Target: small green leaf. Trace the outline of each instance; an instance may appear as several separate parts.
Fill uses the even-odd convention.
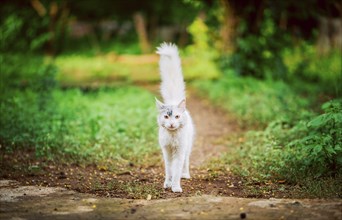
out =
[[[308,126],[311,127],[320,127],[325,123],[325,119],[326,115],[325,114],[321,114],[323,115],[320,115],[316,117],[308,123]]]

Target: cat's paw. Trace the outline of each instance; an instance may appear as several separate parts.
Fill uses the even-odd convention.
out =
[[[181,177],[181,178],[186,179],[190,179],[190,174],[188,173],[183,173]]]
[[[180,186],[174,187],[176,186],[172,186],[172,192],[182,192],[182,188]]]
[[[163,189],[171,188],[172,184],[171,185],[171,181],[165,181],[163,187],[165,188]]]

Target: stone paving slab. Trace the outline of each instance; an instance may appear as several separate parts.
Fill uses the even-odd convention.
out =
[[[160,200],[136,200],[113,198],[100,198],[92,195],[79,193],[62,188],[48,187],[24,186],[20,186],[17,182],[9,180],[0,180],[0,219],[113,219],[301,219],[325,219],[329,220],[338,219],[342,219],[342,199],[336,199],[325,200],[321,199],[302,199],[298,200],[290,199],[265,199],[247,198],[221,197],[206,195],[191,197],[184,197]]]

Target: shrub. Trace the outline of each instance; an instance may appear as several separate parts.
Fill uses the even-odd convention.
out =
[[[336,50],[324,55],[319,55],[314,45],[309,44],[302,41],[299,46],[292,48],[286,48],[283,54],[284,62],[288,69],[288,74],[287,78],[291,83],[295,83],[299,80],[310,82],[315,84],[320,85],[320,90],[326,93],[332,94],[336,96],[341,96],[342,73],[341,51]]]
[[[269,124],[265,131],[251,132],[246,135],[244,143],[241,144],[241,148],[237,152],[238,158],[233,159],[227,155],[229,163],[233,161],[239,161],[239,165],[235,166],[235,171],[259,179],[285,179],[289,182],[297,183],[302,182],[306,179],[322,177],[341,176],[342,172],[342,149],[341,145],[342,141],[342,108],[341,101],[336,100],[325,103],[322,107],[325,113],[317,116],[310,116],[302,117],[302,120],[295,122],[281,120],[277,120]]]
[[[225,70],[229,68],[234,70],[234,73],[240,76],[252,76],[256,78],[265,79],[269,78],[276,79],[286,79],[287,69],[284,63],[281,55],[283,50],[289,42],[289,35],[279,28],[276,23],[273,12],[265,8],[262,21],[257,33],[251,33],[250,26],[249,28],[246,20],[241,20],[237,29],[236,45],[236,49],[232,55],[223,56],[220,60],[221,68]]]
[[[0,33],[1,31],[0,39],[2,43],[0,45],[0,52],[24,52],[31,51],[31,52],[39,50],[44,46],[44,44],[52,38],[52,34],[48,32],[49,18],[46,16],[42,18],[38,16],[34,11],[30,9],[20,10],[14,7],[5,4],[1,10],[2,14],[1,17],[3,18],[0,24]]]
[[[189,26],[188,30],[193,38],[193,44],[186,47],[185,52],[187,57],[187,61],[186,65],[183,65],[184,71],[187,78],[194,79],[211,79],[216,78],[220,76],[220,72],[215,63],[215,61],[218,57],[216,50],[210,46],[209,41],[209,31],[207,26],[201,18],[198,18]]]
[[[338,172],[342,172],[342,106],[342,102],[336,100],[325,103],[322,106],[324,113],[315,117],[307,123],[304,134],[302,136],[297,133],[297,137],[286,145],[289,151],[293,149],[298,149],[298,154],[302,155],[303,158],[299,161],[294,160],[291,156],[284,158],[295,164],[299,163],[298,169],[303,172],[312,172],[316,177],[334,175]]]

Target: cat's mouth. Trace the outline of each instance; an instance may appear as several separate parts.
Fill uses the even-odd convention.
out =
[[[177,130],[178,127],[171,126],[173,127],[170,126],[168,127],[167,128],[167,129],[172,131]]]
[[[178,127],[172,126],[166,126],[164,125],[163,127],[170,131],[174,131],[178,129]]]

